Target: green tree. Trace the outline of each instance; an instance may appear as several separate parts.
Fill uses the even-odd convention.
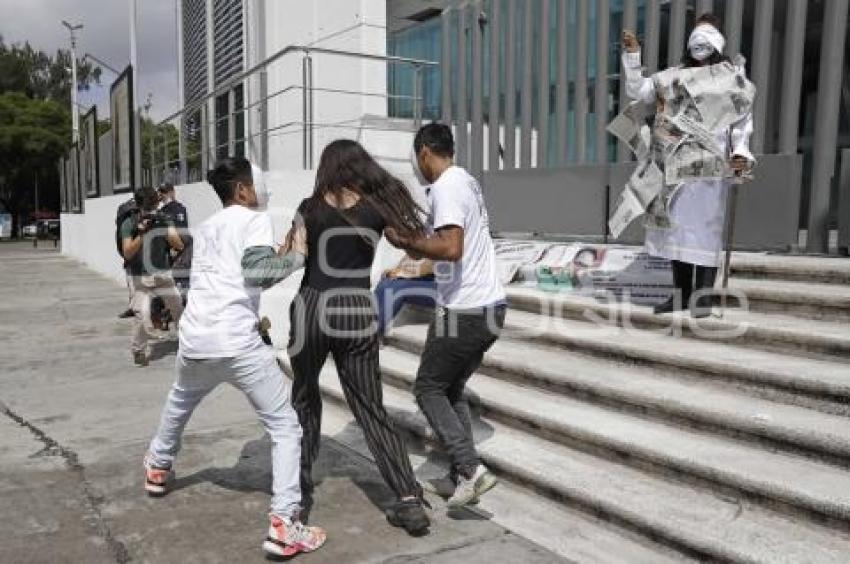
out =
[[[177,127],[171,123],[157,124],[147,117],[141,117],[141,147],[142,169],[148,171],[154,168],[157,180],[163,171],[167,172],[176,167],[179,156],[179,133]]]
[[[59,182],[58,159],[67,152],[71,137],[71,101],[72,76],[67,70],[71,62],[71,53],[66,50],[59,50],[52,56],[43,51],[34,49],[29,43],[7,45],[0,35],[0,203],[13,217],[13,231],[17,233],[17,224],[21,214],[34,208],[33,197],[34,185],[38,183],[41,204],[55,211],[59,209]],[[78,59],[78,89],[87,89],[94,84],[99,84],[101,69]]]
[[[69,50],[59,50],[53,57],[43,51],[34,49],[29,43],[6,45],[1,35],[0,38],[0,94],[7,92],[20,92],[33,99],[52,100],[58,103],[70,111],[70,99],[72,78],[67,69],[71,67],[71,55]],[[87,90],[94,84],[100,84],[101,69],[84,60],[77,59],[78,89]]]
[[[16,232],[19,215],[24,211],[32,208],[35,184],[39,183],[40,193],[45,194],[45,203],[50,203],[52,208],[58,209],[58,187],[59,183],[58,160],[67,150],[70,133],[70,117],[68,111],[55,101],[34,99],[17,92],[0,93],[0,202],[13,217],[13,232]]]

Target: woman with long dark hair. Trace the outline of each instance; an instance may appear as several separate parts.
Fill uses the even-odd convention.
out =
[[[385,227],[390,226],[409,235],[424,231],[420,209],[402,182],[388,173],[354,140],[337,140],[328,145],[321,156],[313,195],[300,203],[297,220],[306,225],[308,256],[301,288],[291,307],[291,329],[289,353],[294,374],[293,402],[303,428],[301,477],[303,504],[309,507],[313,489],[310,469],[319,452],[322,404],[318,382],[319,375],[329,353],[333,356],[344,395],[365,437],[383,478],[399,499],[387,512],[388,521],[414,535],[425,531],[430,524],[422,506],[422,490],[414,475],[406,448],[383,406],[376,318],[370,286],[370,274],[377,246]]]

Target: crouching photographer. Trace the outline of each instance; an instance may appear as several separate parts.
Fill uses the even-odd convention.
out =
[[[167,215],[157,211],[160,199],[157,191],[149,186],[137,189],[134,195],[136,207],[121,223],[119,231],[122,252],[130,278],[132,295],[131,306],[134,316],[131,345],[134,361],[137,366],[146,366],[150,355],[149,338],[162,339],[165,335],[155,330],[151,316],[151,304],[155,297],[161,298],[172,319],[177,322],[183,310],[183,303],[171,273],[169,257],[171,250],[182,251],[183,243],[172,221]]]

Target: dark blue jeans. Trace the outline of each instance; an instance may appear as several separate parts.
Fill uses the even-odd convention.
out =
[[[432,277],[410,279],[396,278],[383,278],[374,291],[377,304],[377,312],[378,336],[384,335],[389,324],[398,314],[405,304],[431,308],[435,306],[436,283]]]

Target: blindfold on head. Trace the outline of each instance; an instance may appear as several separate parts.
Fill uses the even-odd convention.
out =
[[[723,53],[725,46],[725,39],[719,30],[712,25],[707,23],[702,23],[697,26],[690,35],[688,42],[688,49],[692,51],[696,49],[703,50],[709,47],[718,53]]]

